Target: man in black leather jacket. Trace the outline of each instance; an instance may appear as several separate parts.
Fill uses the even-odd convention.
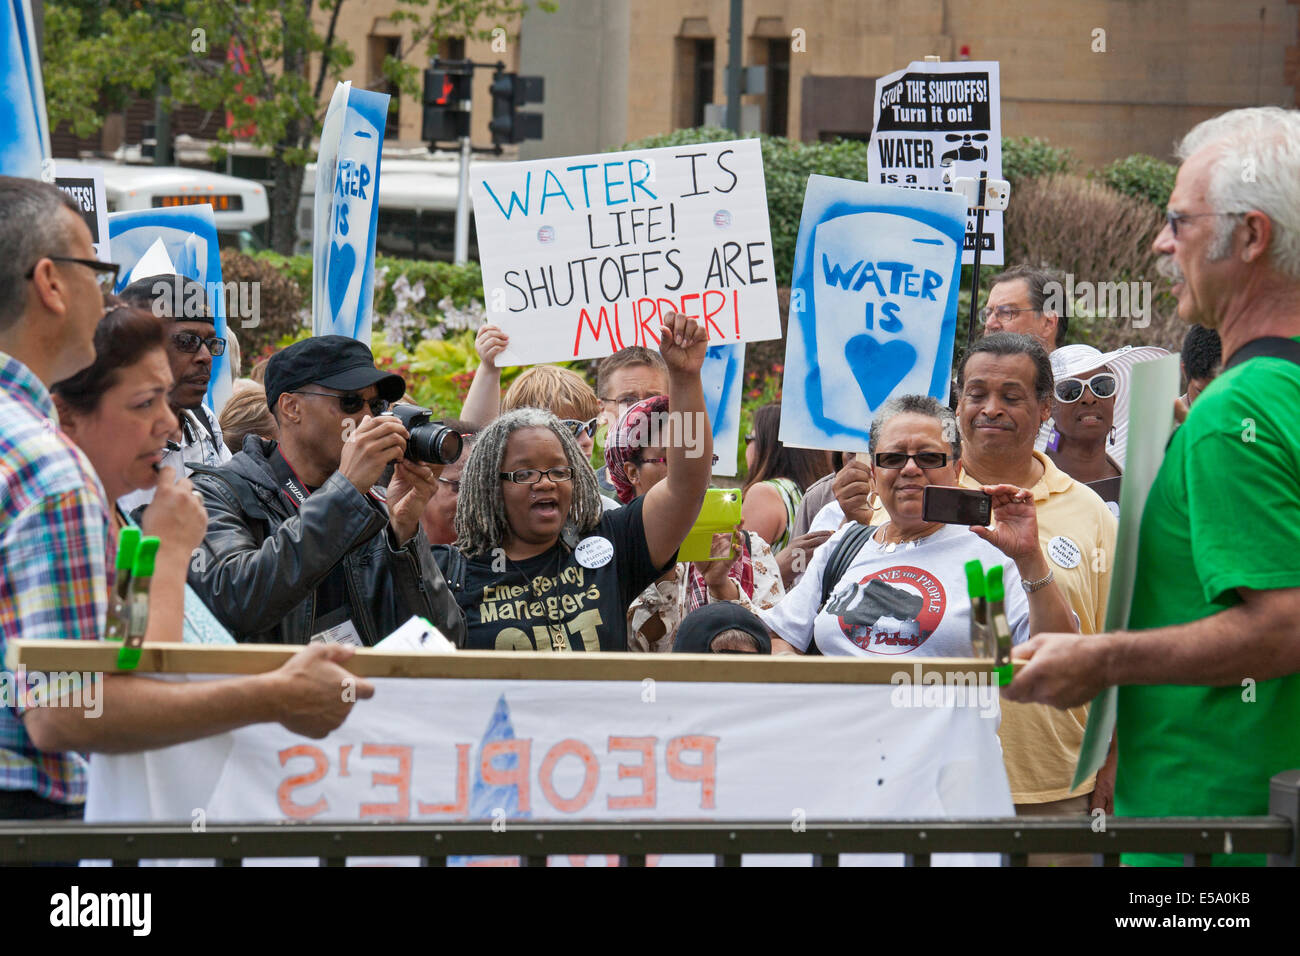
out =
[[[314,638],[370,647],[415,614],[427,618],[458,646],[465,640],[464,620],[435,563],[419,522],[440,468],[403,459],[408,434],[398,419],[380,413],[406,389],[402,377],[377,370],[367,346],[342,336],[317,336],[286,348],[268,362],[265,381],[269,404],[280,426],[280,443],[249,435],[240,454],[218,468],[197,468],[191,478],[209,513],[208,533],[189,573],[190,584],[240,642],[304,644]],[[390,463],[396,462],[385,496],[374,486]]]

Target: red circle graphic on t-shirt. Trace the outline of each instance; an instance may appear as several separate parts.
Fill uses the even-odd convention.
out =
[[[905,565],[886,568],[863,577],[849,594],[839,590],[831,599],[841,629],[847,639],[860,648],[876,654],[891,655],[906,654],[921,646],[938,627],[946,610],[946,592],[938,578],[924,569]],[[902,627],[876,628],[877,621],[883,618],[905,622]]]

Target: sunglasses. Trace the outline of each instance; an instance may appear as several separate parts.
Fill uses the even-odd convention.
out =
[[[1055,384],[1054,391],[1056,399],[1065,405],[1080,401],[1086,385],[1098,399],[1110,398],[1116,394],[1118,386],[1117,377],[1112,373],[1099,373],[1086,380],[1073,377],[1058,379]]]
[[[116,283],[121,268],[119,264],[113,263],[106,263],[94,260],[63,256],[45,256],[51,261],[77,264],[91,269],[97,273],[97,282],[103,292],[111,292]],[[33,279],[39,260],[25,273],[25,278],[29,280]]]
[[[539,483],[543,475],[547,476],[553,483],[572,480],[573,471],[571,467],[563,466],[544,470],[532,469],[521,469],[511,472],[499,472],[499,478],[513,483],[530,485]]]
[[[214,357],[220,356],[225,352],[227,343],[225,339],[214,336],[204,338],[195,333],[189,332],[178,332],[172,334],[171,341],[178,351],[188,354],[198,353],[200,346],[206,346],[210,354]]]
[[[355,393],[336,394],[307,391],[298,391],[294,394],[317,396],[336,399],[341,411],[346,414],[355,414],[368,406],[371,414],[376,416],[384,414],[389,407],[389,402],[385,399],[377,397],[368,400]]]
[[[584,432],[588,437],[593,437],[598,427],[598,418],[593,418],[584,422],[576,420],[560,420],[560,424],[569,429],[572,434],[576,438],[580,437]]]
[[[944,467],[948,462],[950,457],[948,453],[932,452],[922,452],[914,454],[909,454],[901,452],[877,452],[873,459],[877,467],[894,470],[900,470],[906,467],[908,460],[914,460],[918,467],[924,470],[930,470]]]

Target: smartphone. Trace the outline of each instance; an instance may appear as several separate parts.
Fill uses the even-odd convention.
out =
[[[989,525],[991,520],[991,496],[981,491],[956,487],[938,486],[926,486],[923,492],[923,520],[936,522],[966,525]]]
[[[678,562],[698,562],[724,559],[724,557],[714,558],[710,556],[713,534],[731,532],[741,520],[742,497],[739,489],[727,489],[711,488],[706,490],[705,499],[698,516],[679,549]],[[725,560],[732,560],[736,557],[734,544]]]

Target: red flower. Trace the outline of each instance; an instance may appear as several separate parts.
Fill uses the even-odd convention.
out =
[[[748,393],[748,397],[753,398],[757,398],[761,396],[762,390],[758,388],[754,388]]]

